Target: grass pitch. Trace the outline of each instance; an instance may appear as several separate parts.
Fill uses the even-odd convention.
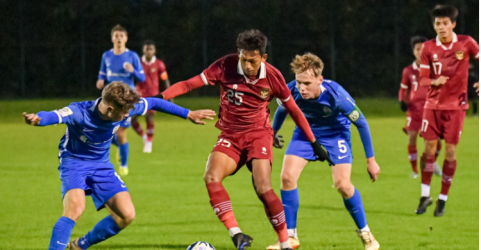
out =
[[[479,119],[467,116],[457,155],[458,167],[449,196],[444,217],[438,218],[433,217],[434,206],[430,207],[425,215],[419,216],[414,214],[420,195],[420,179],[409,179],[410,168],[407,156],[407,136],[400,131],[405,121],[394,100],[367,100],[357,100],[370,125],[376,157],[381,169],[379,180],[371,184],[367,173],[364,152],[357,131],[353,127],[353,145],[354,159],[352,181],[361,193],[367,214],[368,224],[381,245],[381,249],[478,249],[479,229],[479,179],[479,142]],[[136,210],[137,216],[133,223],[118,235],[91,249],[184,249],[191,243],[198,240],[208,241],[218,249],[234,249],[228,234],[211,209],[202,177],[207,157],[215,143],[219,132],[211,121],[205,126],[196,126],[187,121],[160,113],[156,117],[156,128],[152,154],[142,154],[142,139],[129,129],[130,155],[130,174],[123,178],[131,193]],[[65,125],[45,127],[31,127],[22,123],[21,111],[34,112],[64,107],[73,100],[0,101],[0,249],[46,249],[49,243],[52,227],[63,211],[58,173],[58,142],[65,130]],[[298,224],[301,249],[364,249],[355,232],[355,225],[343,205],[341,197],[332,186],[330,170],[326,163],[310,163],[303,172],[299,184],[301,202]],[[264,248],[275,241],[276,236],[265,216],[262,204],[257,198],[251,184],[250,172],[244,168],[236,175],[225,180],[224,185],[230,195],[236,216],[242,230],[254,238],[252,250]],[[85,213],[74,228],[72,237],[82,236],[106,215],[106,211],[96,212],[91,200],[87,198]],[[218,98],[206,99],[176,99],[178,104],[191,108],[210,108],[217,110]],[[284,150],[275,150],[272,178],[274,190],[279,194],[279,178]],[[289,141],[294,127],[293,121],[288,119],[280,132]],[[432,196],[435,200],[441,188],[441,179],[433,176]],[[422,140],[418,140],[418,150],[422,151]],[[442,164],[443,154],[438,162]]]

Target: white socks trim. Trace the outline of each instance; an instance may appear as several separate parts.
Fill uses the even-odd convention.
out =
[[[293,228],[295,229],[287,229],[288,233],[288,236],[291,237],[297,238],[298,237],[297,234],[297,228]]]
[[[370,229],[366,223],[366,226],[358,231],[362,232],[370,232]]]
[[[447,201],[448,197],[447,195],[439,194],[438,199],[440,200]]]
[[[430,185],[422,184],[421,185],[422,190],[421,195],[423,197],[430,197]]]
[[[242,232],[239,227],[232,227],[234,228],[230,228],[229,231],[230,236],[232,237],[237,234],[239,233],[243,233]]]
[[[289,240],[285,241],[287,242],[281,242],[280,244],[280,248],[283,249],[288,248],[292,248],[292,247]]]

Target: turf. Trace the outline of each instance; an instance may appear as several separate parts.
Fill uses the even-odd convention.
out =
[[[407,154],[407,137],[400,131],[405,121],[394,100],[357,100],[366,115],[371,128],[376,157],[382,171],[378,181],[371,183],[366,170],[365,158],[357,131],[353,131],[354,162],[352,180],[362,195],[369,225],[381,245],[381,249],[478,249],[479,229],[479,179],[479,141],[479,119],[467,116],[458,150],[458,169],[454,179],[444,217],[436,218],[432,215],[434,207],[430,207],[425,215],[419,216],[414,215],[420,193],[420,179],[409,179],[410,170]],[[152,155],[142,153],[142,141],[133,131],[129,129],[130,151],[130,174],[123,178],[130,190],[136,209],[137,216],[132,225],[115,237],[91,249],[185,249],[192,241],[203,240],[210,242],[218,249],[234,249],[228,234],[211,209],[202,177],[207,157],[215,143],[219,132],[211,121],[205,126],[196,126],[184,120],[161,114],[156,116],[156,133]],[[54,223],[62,213],[62,205],[57,167],[58,142],[65,130],[65,125],[45,127],[32,127],[22,124],[21,111],[33,112],[63,107],[73,100],[0,101],[0,249],[46,249]],[[310,163],[302,174],[299,184],[301,200],[298,225],[302,249],[364,249],[355,232],[355,225],[345,209],[338,193],[333,189],[329,166],[323,163]],[[238,174],[225,180],[224,184],[230,195],[239,224],[244,232],[254,237],[253,249],[263,249],[275,240],[275,234],[265,216],[263,207],[253,191],[249,171],[243,168]],[[106,215],[106,211],[97,212],[88,197],[85,212],[74,229],[72,237],[82,236]],[[218,98],[206,99],[178,99],[177,102],[190,108],[216,108]],[[279,178],[284,150],[274,150],[273,189],[279,194]],[[288,140],[295,125],[288,119],[281,132]],[[432,195],[434,200],[440,190],[441,179],[433,176]],[[418,140],[418,148],[422,149],[422,141]]]

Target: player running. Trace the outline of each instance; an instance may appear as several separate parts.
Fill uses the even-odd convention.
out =
[[[128,39],[127,32],[122,26],[116,25],[111,31],[111,38],[114,48],[105,52],[102,56],[101,66],[99,71],[98,80],[96,85],[98,89],[102,89],[106,85],[114,81],[120,81],[126,83],[133,89],[135,89],[134,80],[145,81],[145,75],[138,54],[126,48],[126,43]],[[119,175],[128,175],[128,166],[129,144],[127,140],[127,135],[126,130],[131,124],[131,117],[122,122],[116,133],[116,136],[112,142],[114,145],[118,146],[120,159]]]
[[[49,250],[64,250],[67,246],[74,250],[84,250],[119,233],[123,229],[131,223],[135,216],[135,210],[127,187],[117,174],[113,166],[109,161],[109,151],[110,145],[116,131],[125,120],[135,115],[142,115],[151,109],[188,119],[197,124],[205,124],[202,119],[213,119],[215,112],[211,110],[190,111],[186,109],[158,98],[143,98],[126,84],[119,82],[112,82],[102,90],[102,97],[96,100],[70,104],[62,109],[49,112],[42,111],[36,114],[24,114],[25,122],[30,125],[43,126],[62,123],[67,125],[67,131],[60,141],[59,150],[59,156],[60,164],[59,168],[64,209],[62,216],[56,223],[53,229]],[[97,210],[107,207],[110,214],[95,225],[93,229],[84,236],[69,243],[69,239],[74,226],[84,211],[86,195],[91,195]]]
[[[267,57],[266,51],[267,37],[258,30],[248,30],[239,34],[237,41],[238,54],[230,54],[219,59],[197,76],[173,85],[162,94],[165,100],[187,93],[193,89],[208,85],[219,85],[221,89],[221,95],[219,117],[216,127],[222,131],[213,150],[208,159],[204,178],[212,207],[220,220],[228,230],[237,249],[241,250],[246,249],[251,245],[252,238],[241,231],[235,217],[229,196],[222,184],[222,180],[228,176],[234,174],[245,164],[252,173],[252,179],[257,195],[264,205],[267,216],[278,236],[281,248],[285,250],[292,249],[288,237],[283,206],[279,198],[272,189],[271,182],[272,160],[272,138],[273,134],[269,119],[269,111],[267,106],[274,96],[280,99],[312,147],[316,158],[323,161],[329,158],[328,153],[315,138],[305,118],[292,98],[283,77],[280,72],[266,61]]]
[[[160,90],[162,91],[166,89],[170,86],[170,82],[168,76],[165,65],[162,61],[156,58],[156,50],[154,42],[148,39],[143,46],[143,51],[144,55],[142,56],[141,63],[145,73],[145,82],[138,81],[136,87],[138,92],[144,97],[150,97],[158,95]],[[145,116],[147,127],[145,134],[136,116],[132,117],[132,126],[135,132],[142,137],[144,145],[143,153],[152,153],[152,144],[154,133],[154,111],[147,111]],[[163,82],[159,86],[159,78]]]
[[[367,161],[367,169],[373,183],[377,178],[381,170],[374,157],[374,152],[368,123],[350,95],[338,83],[323,78],[322,73],[324,66],[320,58],[310,53],[301,56],[297,55],[291,64],[292,70],[296,75],[296,79],[287,85],[295,101],[306,117],[316,138],[327,150],[335,166],[331,166],[333,181],[334,185],[343,198],[344,205],[352,217],[358,229],[357,232],[367,250],[379,249],[379,244],[368,227],[362,200],[359,191],[353,185],[350,180],[352,161],[350,126],[352,122],[357,128],[363,144]],[[297,186],[297,182],[302,171],[309,161],[317,160],[306,136],[296,127],[292,138],[286,150],[281,177],[281,197],[285,212],[289,236],[293,248],[299,247],[299,241],[297,235],[297,214],[299,207],[299,198]],[[283,147],[281,136],[277,135],[287,115],[285,105],[278,101],[279,106],[276,111],[273,124],[274,135],[274,145],[277,149]],[[267,247],[268,250],[280,250],[279,243]]]
[[[467,86],[470,55],[479,59],[479,45],[472,37],[464,35],[457,35],[453,31],[456,25],[458,10],[450,6],[439,5],[430,13],[437,37],[424,43],[421,56],[420,75],[420,85],[429,87],[427,99],[424,109],[421,131],[421,135],[426,141],[425,151],[421,159],[422,181],[421,199],[415,213],[420,214],[425,213],[428,206],[432,204],[432,200],[430,196],[430,185],[434,167],[436,146],[438,138],[444,138],[446,143],[445,148],[445,159],[443,167],[441,192],[437,201],[434,216],[443,216],[449,190],[456,168],[456,147],[461,135],[466,111],[469,107],[467,96]]]
[[[412,169],[411,178],[418,178],[417,159],[418,158],[416,143],[418,134],[420,130],[422,121],[422,117],[429,87],[423,86],[419,86],[419,74],[421,59],[421,52],[423,43],[428,40],[424,37],[420,36],[411,37],[411,46],[416,60],[410,65],[404,68],[399,93],[399,98],[401,109],[402,111],[406,112],[407,120],[406,126],[403,129],[409,137],[408,150],[408,154]],[[435,169],[434,173],[439,176],[442,174],[440,166],[435,162]],[[440,152],[442,144],[439,139],[435,156],[437,158]]]

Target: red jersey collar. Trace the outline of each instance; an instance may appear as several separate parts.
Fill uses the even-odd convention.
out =
[[[259,79],[263,79],[266,78],[266,66],[264,62],[261,62],[259,78],[253,81],[250,80],[246,77],[242,68],[240,60],[238,62],[237,69],[237,73],[240,75],[244,76],[244,79],[245,77],[247,83],[255,84]]]
[[[413,69],[419,71],[420,69],[416,63],[416,62],[415,60],[412,64]]]
[[[145,64],[149,65],[155,62],[156,60],[156,56],[153,56],[150,61],[147,61],[145,55],[143,55],[142,58],[142,62],[146,63]]]
[[[458,39],[456,33],[453,32],[453,39],[450,45],[448,46],[450,47],[445,47],[447,46],[443,45],[439,38],[439,36],[436,37],[436,44],[437,46],[441,46],[444,50],[452,49],[452,47],[455,42],[458,42]]]

